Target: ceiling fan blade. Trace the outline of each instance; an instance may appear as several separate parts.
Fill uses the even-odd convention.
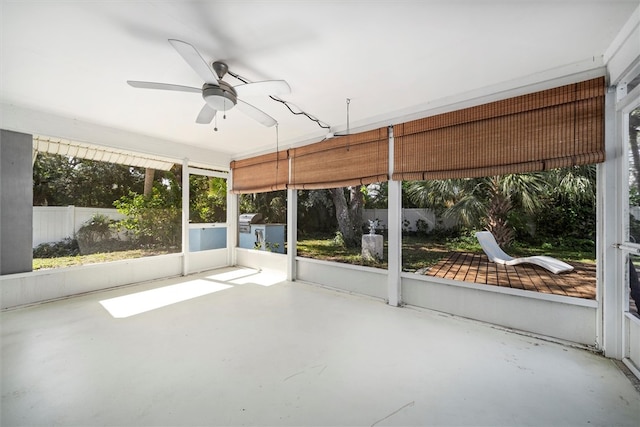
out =
[[[196,121],[196,123],[203,124],[207,124],[211,123],[211,122],[215,116],[217,111],[205,103],[198,115]]]
[[[262,81],[238,85],[234,87],[239,97],[244,97],[260,95],[273,95],[290,94],[291,89],[287,82],[283,80],[265,80],[267,81]]]
[[[184,92],[202,93],[202,89],[200,88],[191,87],[179,85],[161,83],[140,81],[134,81],[128,80],[127,83],[131,86],[135,88],[151,89],[166,90]]]
[[[169,39],[169,41],[176,50],[201,78],[204,82],[216,85],[218,85],[218,79],[212,70],[196,49],[190,44],[179,40]]]
[[[236,107],[244,113],[250,117],[254,119],[265,126],[269,127],[273,126],[278,122],[270,116],[252,105],[242,101],[238,99],[237,102]]]

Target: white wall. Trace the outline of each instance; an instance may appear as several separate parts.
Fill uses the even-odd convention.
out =
[[[39,270],[27,273],[0,275],[0,309],[4,309],[44,302],[86,293],[153,280],[183,275],[183,264],[187,265],[187,274],[228,266],[228,248],[195,252],[188,252],[186,261],[182,253],[162,255],[62,268]],[[260,259],[253,264],[260,266]],[[287,259],[284,255],[278,256]]]
[[[180,275],[182,267],[182,254],[177,254],[164,255],[96,264],[56,269],[40,270],[28,273],[23,273],[0,276],[0,308],[3,309],[42,302],[100,290],[152,280]]]
[[[573,342],[588,346],[594,346],[596,342],[596,319],[597,301],[545,294],[515,289],[479,285],[402,273],[402,298],[404,303],[527,332]]]
[[[386,300],[387,298],[387,278],[388,274],[387,270],[352,265],[311,259],[308,258],[296,257],[296,265],[297,279],[303,281],[311,283],[318,284],[336,289],[370,296]]]
[[[587,346],[593,347],[596,342],[597,318],[597,301],[511,289],[440,279],[409,273],[401,273],[402,304],[434,310],[538,335],[546,336]],[[388,270],[296,257],[297,280],[387,300]]]
[[[187,273],[190,274],[213,269],[227,266],[228,252],[227,248],[217,249],[194,252],[189,252],[188,257],[188,262]]]
[[[286,272],[287,270],[287,255],[265,251],[239,248],[235,248],[236,258],[236,265],[257,269],[262,269]]]

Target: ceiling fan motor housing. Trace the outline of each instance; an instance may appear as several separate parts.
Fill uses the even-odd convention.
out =
[[[237,94],[234,88],[220,79],[218,86],[206,83],[202,89],[202,96],[209,106],[218,111],[226,111],[231,109],[237,104]]]

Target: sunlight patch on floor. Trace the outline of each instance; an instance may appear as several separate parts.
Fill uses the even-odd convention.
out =
[[[100,301],[100,304],[115,318],[125,318],[202,296],[230,288],[233,286],[201,279],[199,279],[154,289]]]
[[[256,275],[260,274],[260,270],[255,269],[243,268],[235,268],[231,270],[227,270],[210,275],[205,276],[207,279],[216,281],[221,282],[231,282],[238,279],[256,276]]]
[[[253,284],[263,286],[271,286],[286,281],[286,274],[276,271],[263,270],[245,269],[239,269],[237,270],[229,271],[208,276],[207,279],[226,282],[236,285],[240,285]]]

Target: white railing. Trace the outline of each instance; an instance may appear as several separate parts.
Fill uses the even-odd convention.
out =
[[[49,206],[33,206],[33,239],[32,244],[34,248],[42,243],[57,242],[73,237],[80,227],[89,220],[96,214],[101,214],[115,220],[125,219],[125,215],[119,213],[116,209],[102,208],[93,208],[70,206],[63,207]]]

